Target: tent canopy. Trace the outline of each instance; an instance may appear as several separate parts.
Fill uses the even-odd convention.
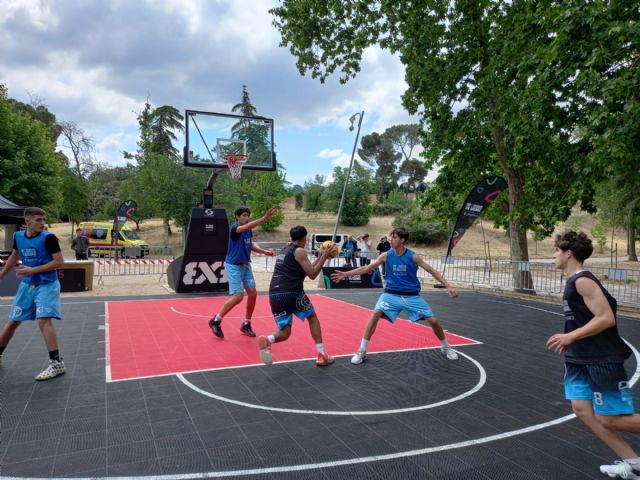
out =
[[[24,223],[23,212],[24,214],[24,208],[12,202],[1,195],[0,196],[0,224],[11,224],[18,225]]]

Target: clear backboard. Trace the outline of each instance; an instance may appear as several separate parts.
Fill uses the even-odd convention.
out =
[[[242,168],[252,170],[264,170],[271,171],[275,170],[275,160],[273,134],[273,120],[265,117],[253,117],[189,110],[185,111],[185,133],[186,143],[184,151],[184,162],[185,166],[216,168],[228,168],[224,157],[246,155],[246,162]]]

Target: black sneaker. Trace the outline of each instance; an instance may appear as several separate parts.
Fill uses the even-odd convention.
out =
[[[250,337],[255,337],[256,335],[251,326],[251,322],[247,322],[243,323],[240,329],[241,332],[246,335]]]
[[[214,335],[219,338],[224,338],[224,336],[223,332],[221,328],[221,321],[215,321],[215,319],[212,319],[209,321],[209,325]]]

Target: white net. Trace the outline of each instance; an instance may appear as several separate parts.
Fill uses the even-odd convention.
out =
[[[248,159],[248,155],[238,154],[225,154],[224,158],[228,166],[229,171],[233,179],[237,179],[241,178],[241,172],[243,167]]]

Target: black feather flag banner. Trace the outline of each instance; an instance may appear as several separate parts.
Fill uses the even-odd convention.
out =
[[[451,235],[446,256],[450,257],[453,249],[460,240],[466,231],[482,213],[508,185],[505,179],[499,176],[492,176],[484,179],[477,184],[469,193],[458,215],[457,220]]]

